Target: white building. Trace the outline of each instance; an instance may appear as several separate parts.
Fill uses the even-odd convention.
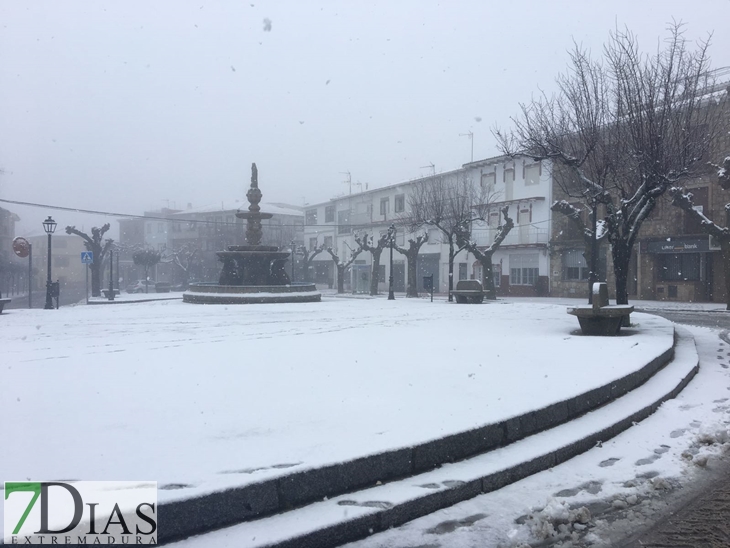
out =
[[[493,189],[494,200],[490,208],[489,223],[475,224],[472,235],[479,245],[486,247],[492,243],[500,222],[500,209],[506,205],[516,225],[493,257],[495,280],[500,295],[547,295],[549,290],[549,266],[548,241],[550,232],[552,188],[549,171],[544,164],[525,158],[512,158],[500,156],[466,164],[459,169],[437,175],[441,178],[464,177]],[[356,246],[354,235],[368,233],[376,239],[394,223],[397,227],[396,243],[403,247],[412,236],[398,221],[409,214],[409,197],[416,185],[428,183],[432,176],[336,198],[324,203],[305,207],[305,245],[310,248],[322,244],[335,250],[341,259],[347,260]],[[429,231],[429,241],[420,248],[418,264],[418,287],[422,290],[424,276],[433,275],[436,292],[448,292],[448,245],[442,242],[442,233],[436,227],[423,227],[418,232]],[[353,264],[345,281],[346,290],[365,292],[369,290],[371,271],[371,254],[363,251]],[[323,287],[336,285],[336,269],[329,254],[323,252],[314,259],[314,281]],[[456,256],[454,270],[455,279],[481,279],[481,267],[472,254],[463,251]],[[395,251],[393,271],[395,292],[405,291],[406,267],[405,257]],[[380,259],[379,291],[387,292],[389,272],[389,251],[385,250]]]

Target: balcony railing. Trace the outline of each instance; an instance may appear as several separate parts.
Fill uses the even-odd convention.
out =
[[[510,245],[548,244],[548,230],[534,227],[528,225],[527,227],[517,227],[513,228],[502,243],[503,246]],[[472,237],[479,246],[486,246],[491,245],[497,232],[497,228],[475,228]]]

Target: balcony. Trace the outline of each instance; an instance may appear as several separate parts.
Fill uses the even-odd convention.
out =
[[[549,239],[548,230],[543,228],[536,228],[527,224],[526,226],[517,227],[513,228],[502,243],[501,246],[526,245],[546,245]],[[498,229],[493,229],[475,228],[472,237],[479,246],[489,246],[493,241]]]

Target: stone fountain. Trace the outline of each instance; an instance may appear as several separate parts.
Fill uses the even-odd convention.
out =
[[[263,195],[258,186],[258,174],[255,162],[252,166],[251,185],[246,195],[249,202],[248,211],[238,211],[236,217],[247,220],[246,239],[247,245],[229,246],[226,251],[217,252],[218,258],[223,264],[218,283],[192,283],[183,295],[184,302],[199,304],[232,304],[298,302],[315,302],[321,300],[321,296],[313,283],[292,283],[285,269],[285,263],[290,257],[290,253],[273,246],[260,245],[262,237],[262,220],[271,218],[273,214],[261,212],[259,204]]]

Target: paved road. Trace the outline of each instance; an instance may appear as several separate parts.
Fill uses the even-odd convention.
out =
[[[622,548],[730,548],[730,468],[726,465],[718,473],[710,485],[697,486],[698,496],[686,502],[648,531],[627,541]],[[663,310],[665,311],[650,311],[678,323],[722,329],[721,337],[728,342],[728,334],[726,330],[730,329],[730,312],[692,312]]]
[[[697,326],[714,328],[726,330],[730,328],[730,311],[685,311],[663,310],[656,310],[652,309],[644,310],[638,307],[636,311],[659,315],[677,323]]]

